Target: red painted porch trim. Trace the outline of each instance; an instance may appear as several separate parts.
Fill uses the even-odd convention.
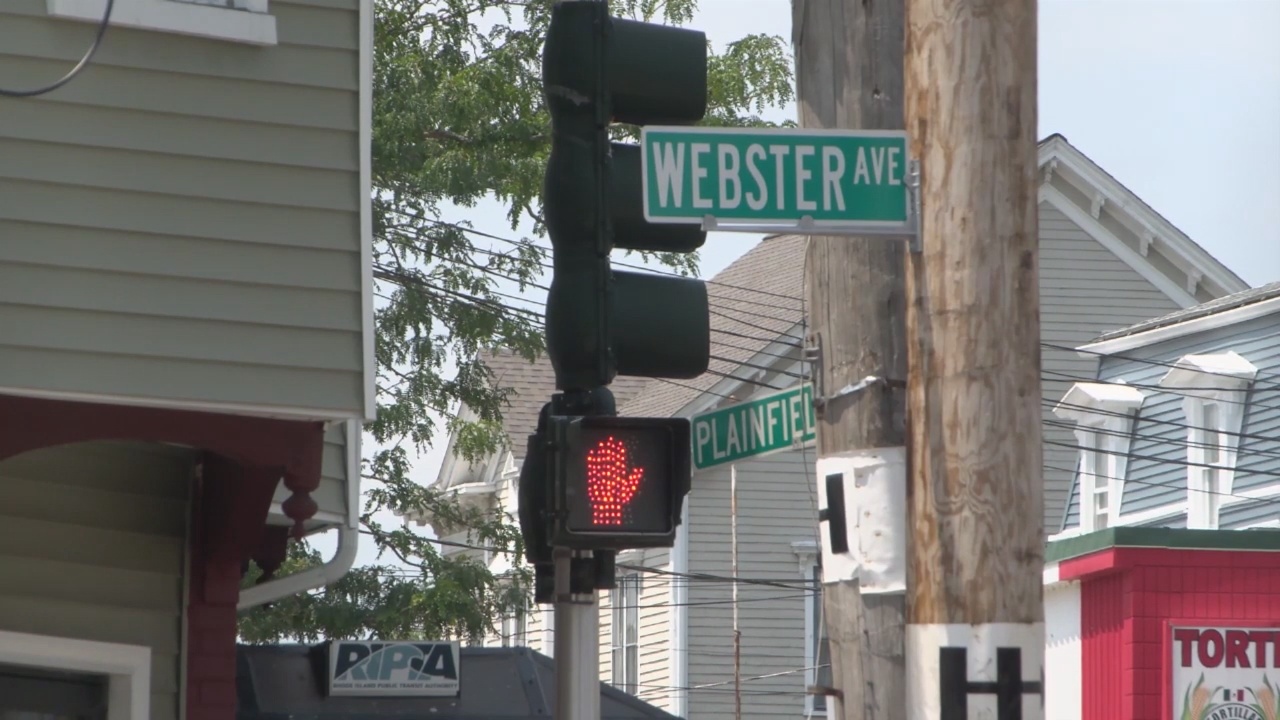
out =
[[[301,537],[305,523],[318,509],[310,494],[319,486],[324,436],[323,422],[293,421],[180,410],[78,402],[0,395],[0,417],[5,418],[6,433],[0,434],[0,460],[33,450],[78,442],[110,440],[125,440],[173,443],[212,452],[248,466],[274,469],[293,493],[283,504],[284,513],[294,521],[294,537]]]
[[[204,458],[196,484],[191,523],[190,565],[187,615],[186,678],[187,720],[234,720],[237,703],[236,670],[237,607],[244,566],[254,552],[260,548],[268,532],[266,521],[280,476],[273,469],[247,466],[210,453]]]

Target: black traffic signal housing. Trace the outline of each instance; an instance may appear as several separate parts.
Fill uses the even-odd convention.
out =
[[[709,309],[705,283],[701,280],[611,269],[609,255],[613,248],[676,253],[694,252],[706,241],[701,227],[646,223],[643,217],[641,147],[610,141],[610,123],[692,125],[704,117],[707,101],[707,43],[702,32],[610,17],[605,1],[556,2],[547,32],[542,61],[544,91],[552,127],[552,147],[544,180],[544,218],[552,244],[553,275],[546,306],[547,348],[561,391],[580,391],[608,385],[616,375],[691,379],[707,371],[710,348]]]
[[[686,418],[644,418],[601,416],[552,416],[548,418],[547,473],[553,480],[549,502],[549,541],[552,546],[594,550],[673,546],[691,476],[690,425]]]

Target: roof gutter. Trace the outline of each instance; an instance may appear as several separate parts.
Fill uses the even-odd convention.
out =
[[[1130,334],[1092,342],[1078,347],[1076,351],[1079,356],[1089,358],[1111,355],[1198,333],[1225,327],[1280,312],[1280,296],[1267,299],[1141,331]]]
[[[358,551],[361,456],[361,426],[357,421],[347,420],[346,428],[347,490],[348,488],[346,522],[340,526],[336,551],[333,558],[319,566],[268,581],[259,585],[241,590],[237,608],[241,612],[273,601],[330,585],[343,577],[353,566]]]

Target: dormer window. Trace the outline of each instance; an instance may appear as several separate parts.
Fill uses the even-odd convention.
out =
[[[1221,506],[1224,498],[1232,494],[1239,435],[1242,428],[1247,388],[1258,372],[1255,366],[1239,354],[1230,351],[1216,354],[1192,354],[1181,357],[1160,381],[1161,387],[1183,396],[1183,407],[1188,427],[1187,445],[1188,529],[1215,529],[1219,527]]]
[[[1075,383],[1054,409],[1056,416],[1077,424],[1076,433],[1080,450],[1078,479],[1076,483],[1080,509],[1080,530],[1086,533],[1104,529],[1115,525],[1118,520],[1135,413],[1145,400],[1142,392],[1122,383]]]

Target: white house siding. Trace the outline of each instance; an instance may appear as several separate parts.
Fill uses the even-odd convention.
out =
[[[1045,704],[1046,720],[1082,720],[1081,596],[1079,582],[1067,582],[1044,587],[1044,607],[1046,642],[1045,659]]]
[[[33,451],[0,462],[0,630],[142,646],[151,648],[151,720],[176,720],[178,716],[183,589],[182,584],[193,459],[184,449],[128,443],[88,443]]]
[[[622,567],[617,568],[617,575],[633,574],[639,576],[641,584],[639,595],[639,667],[637,697],[662,709],[670,710],[671,685],[669,649],[671,624],[674,619],[670,606],[672,583],[682,581],[662,573],[670,570],[670,552],[665,549],[651,549],[646,551],[625,551],[618,556],[618,564],[649,568],[648,572],[638,572]],[[600,676],[602,681],[612,684],[612,590],[603,590],[599,592],[600,604]]]
[[[768,456],[737,464],[738,508],[738,577],[750,580],[777,581],[790,587],[739,583],[739,626],[741,630],[741,675],[743,679],[788,672],[774,677],[743,680],[743,717],[748,718],[796,717],[804,714],[805,668],[814,662],[804,654],[804,601],[809,597],[792,542],[816,542],[816,485],[811,474],[816,452],[811,449]],[[708,720],[733,717],[732,584],[724,581],[692,580],[688,591],[688,647],[689,717]],[[730,529],[730,467],[725,466],[695,473],[690,500],[689,572],[725,577],[731,576]]]
[[[1181,307],[1048,202],[1039,205],[1041,332],[1044,343],[1066,349],[1080,346],[1107,332],[1176,310]],[[1078,454],[1069,447],[1077,444],[1074,433],[1052,414],[1052,409],[1074,382],[1096,378],[1097,359],[1080,357],[1075,351],[1043,347],[1042,352],[1042,395],[1044,401],[1045,533],[1055,534],[1062,526]]]

